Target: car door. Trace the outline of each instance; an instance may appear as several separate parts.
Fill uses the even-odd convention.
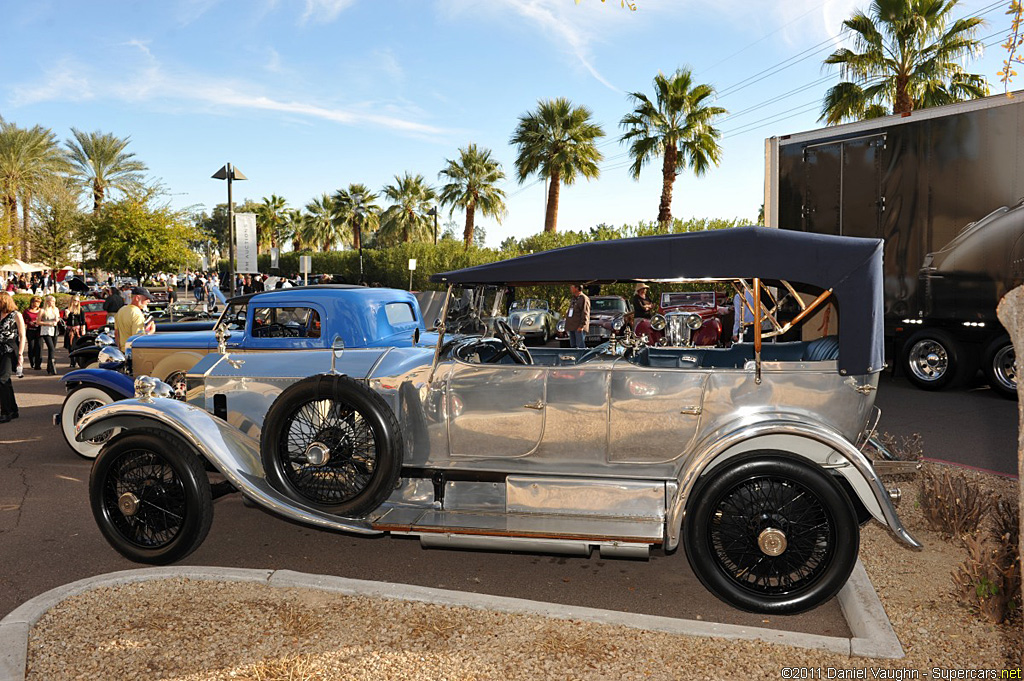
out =
[[[688,450],[700,426],[705,388],[711,370],[695,368],[657,368],[636,366],[621,360],[613,369],[610,388],[609,431],[608,457],[610,462],[660,463],[673,460]],[[689,359],[684,351],[679,358],[685,364]]]
[[[530,365],[478,364],[455,360],[448,379],[447,392],[449,422],[448,427],[450,453],[453,458],[514,458],[528,456],[537,449],[544,430],[544,407],[546,368]]]

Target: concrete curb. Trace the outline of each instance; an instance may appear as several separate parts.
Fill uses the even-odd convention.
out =
[[[183,566],[136,569],[110,573],[77,581],[48,591],[24,603],[0,621],[0,681],[23,681],[26,674],[29,631],[45,613],[64,600],[92,589],[155,580],[182,578],[211,581],[261,582],[277,588],[310,588],[342,594],[403,600],[616,625],[675,634],[723,638],[730,640],[755,640],[848,655],[882,658],[902,658],[903,650],[862,565],[859,560],[850,578],[837,597],[852,633],[852,638],[835,637],[621,612],[434,588],[300,573],[295,571]]]

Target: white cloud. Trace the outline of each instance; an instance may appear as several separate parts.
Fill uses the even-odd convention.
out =
[[[348,7],[353,4],[355,0],[305,0],[305,9],[300,19],[300,24],[305,24],[309,22],[320,23],[330,23],[337,19],[338,15]]]
[[[446,135],[452,132],[417,120],[409,114],[409,108],[377,103],[345,107],[332,106],[318,102],[312,97],[270,97],[261,92],[262,88],[245,82],[211,77],[193,73],[170,72],[162,68],[143,41],[133,40],[126,44],[144,52],[149,58],[133,72],[118,81],[108,73],[89,69],[71,59],[64,59],[48,70],[40,83],[15,85],[12,90],[11,105],[21,107],[43,102],[78,101],[101,99],[128,102],[161,102],[186,105],[193,111],[196,103],[205,104],[218,111],[227,108],[276,112],[309,118],[325,120],[353,127],[377,127],[412,135],[433,136]]]

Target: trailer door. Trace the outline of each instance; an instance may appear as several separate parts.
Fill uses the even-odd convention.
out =
[[[880,152],[885,143],[885,135],[881,134],[829,143],[807,146],[804,150],[804,231],[828,234],[864,237],[879,237],[880,216],[884,206],[881,194]]]

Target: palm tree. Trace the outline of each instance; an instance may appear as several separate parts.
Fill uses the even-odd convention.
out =
[[[73,167],[72,174],[91,186],[93,195],[93,213],[98,214],[101,208],[108,188],[126,192],[138,188],[142,181],[142,172],[148,169],[144,163],[134,158],[135,154],[125,151],[131,137],[119,138],[109,133],[102,133],[98,131],[88,133],[72,128],[74,139],[66,141]]]
[[[966,73],[960,60],[981,50],[982,42],[975,38],[977,28],[984,22],[979,16],[952,20],[949,15],[959,0],[873,0],[868,14],[858,11],[842,24],[853,33],[855,51],[847,48],[838,49],[825,60],[825,65],[839,65],[842,77],[849,79],[831,88],[826,94],[820,119],[832,125],[848,120],[857,120],[895,114],[984,96],[989,92],[984,76]]]
[[[290,238],[292,241],[292,247],[294,251],[299,251],[304,249],[304,243],[301,236],[305,225],[305,216],[300,209],[285,209],[284,214],[285,220],[282,235],[282,240]]]
[[[590,110],[583,106],[574,107],[566,97],[539,101],[536,111],[522,115],[510,141],[519,147],[516,161],[517,177],[521,185],[532,172],[550,181],[545,218],[545,232],[556,232],[558,203],[561,184],[572,185],[579,174],[588,179],[598,178],[600,171],[597,165],[603,158],[594,141],[605,135],[601,126],[592,122]]]
[[[17,207],[20,200],[23,216],[21,234],[21,256],[28,257],[28,234],[30,223],[30,209],[33,194],[39,185],[54,175],[67,170],[67,158],[59,147],[56,137],[52,131],[37,125],[29,129],[19,127],[0,118],[0,197],[6,220],[2,244],[14,244],[17,231]]]
[[[660,73],[654,78],[655,103],[642,93],[634,92],[629,95],[635,109],[620,120],[620,127],[626,129],[619,142],[630,142],[629,153],[633,161],[629,171],[634,179],[639,179],[641,168],[657,155],[663,155],[662,170],[663,182],[658,214],[658,223],[666,227],[672,221],[671,207],[674,181],[679,173],[687,167],[691,168],[696,176],[703,176],[712,164],[718,166],[721,156],[720,131],[712,125],[715,118],[726,113],[726,109],[712,104],[715,97],[715,88],[706,84],[694,84],[692,73],[688,68],[680,68],[671,77]]]
[[[258,233],[258,246],[262,248],[277,248],[282,238],[286,222],[286,200],[282,197],[273,194],[269,197],[264,197],[256,210]]]
[[[336,212],[333,199],[330,195],[324,193],[321,197],[311,200],[305,207],[306,213],[301,230],[301,239],[304,245],[320,249],[325,252],[331,251],[338,242],[343,240],[348,236],[347,229],[335,219]]]
[[[403,176],[395,175],[395,184],[385,186],[382,193],[393,203],[380,215],[380,226],[377,236],[378,242],[383,244],[406,243],[431,240],[430,222],[427,213],[436,197],[434,189],[427,184],[422,174],[413,175],[407,171]]]
[[[473,242],[475,221],[475,212],[478,207],[483,215],[495,218],[499,224],[507,212],[504,202],[505,192],[494,185],[506,177],[499,162],[491,158],[491,149],[479,148],[471,142],[467,147],[459,150],[459,161],[447,160],[447,167],[439,172],[439,178],[446,178],[450,181],[441,188],[439,198],[440,204],[452,206],[449,212],[450,218],[457,206],[465,211],[464,245],[467,250]]]
[[[335,204],[342,206],[347,226],[353,237],[353,248],[359,251],[359,282],[363,283],[363,262],[362,249],[364,232],[372,232],[378,229],[380,222],[380,210],[374,201],[378,194],[370,191],[368,187],[360,183],[353,183],[346,189],[339,189],[334,196]]]

